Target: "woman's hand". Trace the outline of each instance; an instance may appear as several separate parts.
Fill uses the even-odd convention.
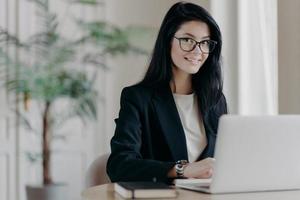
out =
[[[209,178],[212,176],[213,172],[213,167],[215,160],[215,159],[210,157],[196,162],[190,163],[185,167],[184,172],[184,177],[189,178]]]

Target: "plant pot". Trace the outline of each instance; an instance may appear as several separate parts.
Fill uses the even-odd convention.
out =
[[[67,184],[61,183],[53,183],[55,184],[43,185],[28,185],[26,186],[27,200],[68,200],[68,188]]]

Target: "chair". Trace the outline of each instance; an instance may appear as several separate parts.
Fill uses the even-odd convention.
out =
[[[111,182],[106,172],[106,166],[109,155],[108,153],[100,156],[95,160],[93,162],[89,167],[86,174],[86,180],[85,180],[87,189],[89,187],[105,184]]]

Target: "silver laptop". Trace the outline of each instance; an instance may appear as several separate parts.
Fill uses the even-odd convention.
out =
[[[300,189],[300,115],[251,116],[225,115],[220,118],[217,141],[216,142],[215,156],[216,160],[214,168],[214,172],[211,180],[180,180],[176,182],[176,186],[183,188],[210,193],[252,192],[257,191],[285,190]]]

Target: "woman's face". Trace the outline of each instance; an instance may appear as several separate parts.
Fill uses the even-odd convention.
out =
[[[179,40],[175,38],[190,38],[194,40],[199,42],[201,41],[210,39],[210,33],[208,25],[206,23],[199,21],[188,21],[190,22],[183,23],[180,27],[175,34],[171,44],[171,57],[173,65],[173,70],[176,70],[177,72],[181,72],[189,74],[194,74],[198,72],[200,68],[207,59],[209,54],[202,53],[198,45],[191,51],[187,52],[181,49]]]

